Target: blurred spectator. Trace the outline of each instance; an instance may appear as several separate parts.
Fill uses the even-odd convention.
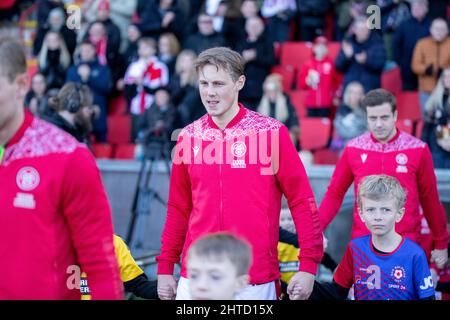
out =
[[[137,16],[137,25],[144,36],[149,37],[158,38],[160,34],[169,32],[174,34],[181,40],[183,35],[184,19],[182,12],[178,6],[176,0],[138,0],[136,12]]]
[[[48,104],[48,97],[46,93],[47,89],[46,81],[44,75],[37,73],[32,76],[31,82],[31,87],[25,97],[24,102],[24,106],[30,110],[35,116],[40,117],[46,112]]]
[[[325,17],[327,13],[331,7],[331,0],[298,0],[298,8],[300,17],[300,37],[301,41],[308,41],[312,42],[317,36],[322,35],[325,27]]]
[[[240,10],[241,15],[234,18],[225,19],[223,29],[223,34],[226,39],[231,46],[235,48],[238,43],[245,40],[246,36],[245,29],[245,22],[247,18],[253,17],[260,16],[260,10],[259,5],[257,0],[244,0],[241,5]]]
[[[77,83],[69,82],[63,86],[56,97],[49,98],[49,108],[46,114],[43,118],[47,121],[53,124],[75,137],[78,141],[89,145],[89,134],[93,131],[92,120],[94,118],[96,109],[93,104],[93,96],[88,86]]]
[[[257,109],[258,112],[264,115],[269,116],[278,120],[287,126],[293,143],[296,147],[298,151],[299,148],[299,122],[295,110],[290,101],[289,97],[283,93],[282,86],[282,77],[278,74],[269,74],[263,84],[264,93]]]
[[[224,37],[220,34],[214,31],[213,24],[213,18],[207,14],[201,13],[197,19],[198,32],[189,36],[186,40],[184,44],[183,48],[193,50],[197,54],[207,49],[214,47],[226,46],[226,41]]]
[[[441,168],[450,169],[450,67],[447,67],[442,73],[435,88],[426,103],[424,124],[422,138],[429,145],[432,155],[435,168]]]
[[[158,89],[155,93],[155,98],[153,103],[150,108],[146,109],[143,115],[141,115],[139,122],[139,132],[138,137],[142,140],[139,142],[148,142],[152,140],[159,140],[162,142],[170,142],[172,131],[174,130],[174,126],[176,114],[176,110],[170,100],[170,95],[166,89]]]
[[[198,77],[194,66],[197,56],[192,50],[183,50],[177,57],[174,76],[171,78],[169,87],[173,104],[177,107],[180,115],[180,127],[183,127],[204,115],[206,111],[202,104],[198,88]]]
[[[336,7],[337,27],[336,34],[336,38],[339,40],[343,39],[349,30],[355,19],[361,17],[365,17],[367,7],[374,2],[370,0],[344,0],[339,2]]]
[[[180,51],[180,45],[177,39],[174,34],[170,33],[165,33],[160,36],[158,43],[158,56],[159,60],[166,64],[168,68],[169,74],[169,79],[173,76],[177,56]]]
[[[88,30],[88,31],[83,40],[87,40],[95,45],[98,59],[98,62],[102,65],[107,65],[110,69],[114,87],[112,88],[116,88],[118,80],[122,78],[125,70],[124,61],[119,51],[120,41],[120,34],[118,38],[117,35],[119,33],[117,26],[109,25],[111,29],[109,31],[104,23],[96,20],[96,22],[92,23]],[[110,37],[109,32],[114,32],[116,35]]]
[[[294,20],[297,10],[296,0],[264,0],[261,8],[261,12],[262,16],[266,19],[267,25],[267,30],[269,41],[274,42],[282,43],[287,41],[291,32],[290,25]]]
[[[63,1],[59,0],[38,0],[37,3],[37,30],[42,29],[47,27],[48,19],[49,15],[52,10],[56,8],[60,8],[64,13],[64,5]],[[65,17],[64,20],[65,22]]]
[[[126,71],[124,80],[125,86],[125,94],[132,117],[132,140],[136,139],[138,128],[138,121],[139,115],[143,114],[147,108],[151,106],[154,101],[154,95],[155,91],[167,85],[169,81],[169,73],[166,65],[157,59],[156,52],[156,44],[155,39],[143,37],[138,42],[138,51],[139,59],[129,65]]]
[[[111,0],[107,1],[103,0],[89,0],[83,2],[82,13],[83,11],[83,17],[90,23],[94,22],[97,19],[101,21],[109,17],[120,30],[120,37],[121,41],[120,48],[122,53],[125,49],[127,44],[126,40],[127,34],[127,30],[137,6],[137,0]],[[104,3],[108,2],[109,6]]]
[[[247,19],[245,29],[247,33],[247,38],[244,42],[238,43],[237,50],[243,57],[246,62],[244,73],[246,80],[244,88],[240,92],[239,99],[248,109],[255,110],[262,96],[262,84],[269,73],[272,67],[275,63],[274,48],[272,43],[264,32],[265,25],[260,17],[252,17]]]
[[[49,14],[47,23],[38,29],[33,45],[33,55],[37,56],[42,47],[45,36],[47,32],[52,31],[60,33],[64,41],[71,58],[75,50],[77,37],[77,36],[74,30],[68,29],[66,25],[66,16],[64,10],[58,7],[51,10]]]
[[[336,69],[344,74],[344,87],[352,81],[359,81],[364,87],[365,92],[381,87],[381,76],[386,59],[386,53],[381,38],[376,32],[372,32],[368,28],[366,22],[366,18],[357,18],[353,24],[354,35],[344,40],[343,40],[340,51],[335,61],[335,65]]]
[[[71,61],[70,55],[62,38],[58,32],[50,31],[46,34],[40,53],[39,51],[38,60],[39,72],[45,76],[47,87],[47,89],[57,88],[61,88],[64,84],[67,70],[70,65]]]
[[[219,0],[205,0],[205,4],[204,4],[206,13],[213,18],[213,27],[215,31],[215,32],[222,33],[226,14],[228,9],[229,1]]]
[[[324,36],[320,36],[315,39],[314,44],[312,49],[313,53],[313,57],[302,65],[299,78],[299,87],[302,89],[307,90],[306,104],[308,112],[308,117],[329,117],[331,114],[331,109],[336,90],[340,84],[334,66],[333,60],[328,55],[327,40]]]
[[[93,132],[97,142],[106,142],[107,128],[107,114],[108,98],[112,88],[112,79],[111,72],[108,66],[100,64],[98,60],[96,46],[87,40],[80,44],[80,61],[69,69],[67,74],[66,81],[81,83],[86,85],[92,90],[94,104],[99,106],[100,110],[99,117],[94,122],[94,128]]]
[[[418,75],[420,102],[422,109],[424,114],[426,102],[431,92],[434,88],[443,69],[447,68],[450,64],[450,38],[448,35],[448,26],[446,21],[440,17],[432,21],[430,29],[431,36],[424,38],[417,42],[413,55],[411,67],[414,73]]]
[[[348,141],[364,133],[367,129],[367,117],[363,107],[362,107],[361,102],[364,96],[364,87],[358,82],[354,81],[349,83],[345,89],[343,97],[343,103],[337,111],[333,124],[335,129],[336,135],[333,139],[331,145],[331,149],[337,150],[341,150],[344,148]]]
[[[124,62],[126,67],[127,67],[133,62],[138,59],[138,41],[141,37],[141,33],[138,28],[135,24],[130,24],[128,27],[127,46],[124,53]]]
[[[412,17],[401,23],[395,31],[393,42],[393,55],[394,59],[400,67],[402,79],[402,89],[405,91],[417,91],[417,75],[412,72],[411,67],[412,56],[417,42],[421,39],[428,36],[431,23],[431,19],[428,14],[428,0],[411,0],[411,13]]]
[[[387,54],[387,60],[393,60],[392,44],[393,40],[393,36],[394,32],[399,25],[404,21],[411,17],[409,6],[406,4],[406,0],[377,0],[376,5],[380,8],[381,14],[381,32],[383,37],[383,41]]]

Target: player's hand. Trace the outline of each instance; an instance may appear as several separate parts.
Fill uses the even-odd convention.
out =
[[[161,300],[174,300],[176,296],[177,285],[173,275],[158,275],[157,280],[157,291],[158,295]]]
[[[445,266],[448,260],[448,248],[440,250],[436,249],[431,252],[431,258],[430,260],[431,262],[436,264],[436,265],[439,269],[443,269]]]
[[[314,286],[314,281],[315,277],[313,274],[301,271],[299,271],[292,277],[290,281],[288,286],[287,291],[291,300],[307,300],[311,294]]]

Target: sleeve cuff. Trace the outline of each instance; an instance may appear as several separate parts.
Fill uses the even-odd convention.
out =
[[[173,275],[174,269],[174,263],[167,261],[159,261],[158,263],[157,274],[160,275],[164,275],[168,274],[169,275]]]
[[[300,264],[299,271],[311,273],[311,274],[316,275],[318,267],[318,264],[311,259],[305,258],[301,259],[300,260]]]
[[[435,240],[434,243],[434,249],[443,250],[443,249],[447,249],[448,247],[448,240]]]

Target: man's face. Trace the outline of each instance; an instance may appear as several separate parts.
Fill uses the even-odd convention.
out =
[[[148,43],[139,42],[138,47],[138,53],[139,57],[144,58],[148,58],[154,55],[155,55],[156,51],[154,47],[147,44]]]
[[[207,112],[211,117],[222,118],[226,118],[233,105],[236,105],[238,100],[238,93],[245,83],[245,77],[241,75],[237,81],[233,81],[233,80],[228,72],[221,68],[217,69],[217,67],[212,65],[206,65],[199,71],[199,89],[202,102],[205,107]]]
[[[241,12],[245,19],[246,18],[257,16],[258,10],[257,4],[256,1],[247,1],[249,0],[242,2],[241,11]]]
[[[80,52],[80,56],[82,61],[84,62],[88,62],[94,60],[95,56],[96,56],[96,52],[95,48],[91,45],[87,44],[83,44],[81,47]]]
[[[422,20],[426,15],[428,11],[428,8],[426,4],[422,2],[418,1],[416,1],[412,3],[411,8],[411,13],[413,17],[419,20]]]
[[[286,208],[282,209],[281,208],[280,217],[280,227],[290,232],[295,233],[296,233],[296,230],[295,226],[290,210]]]
[[[200,15],[198,19],[198,28],[200,33],[204,35],[209,35],[213,33],[214,32],[213,25],[213,21],[212,17],[205,15]]]
[[[100,23],[94,23],[91,27],[89,31],[90,39],[95,43],[96,43],[106,36],[106,32],[104,26]]]
[[[393,114],[389,103],[384,103],[378,106],[370,106],[366,108],[367,112],[367,119],[368,127],[371,132],[375,138],[379,141],[383,143],[389,141],[395,134],[395,123],[397,119],[397,110]]]
[[[313,51],[316,58],[316,59],[320,60],[324,59],[328,52],[327,44],[319,43],[313,46]]]
[[[41,95],[45,93],[46,88],[46,84],[44,76],[42,74],[38,74],[33,77],[31,87],[32,85],[32,90],[39,95]]]
[[[370,31],[367,26],[366,23],[361,21],[362,22],[358,22],[355,26],[355,32],[356,40],[360,43],[367,41],[370,35]]]
[[[18,75],[11,83],[10,79],[6,75],[6,70],[2,66],[0,61],[0,127],[0,131],[12,121],[15,117],[19,115],[19,110],[21,107],[24,98],[28,89],[27,80],[27,74]]]
[[[361,202],[363,207],[359,209],[361,219],[372,234],[378,236],[385,236],[392,232],[395,232],[395,224],[400,221],[403,216],[403,209],[399,209],[394,198],[392,197],[381,200],[373,200],[368,198],[362,197]]]
[[[364,95],[364,91],[362,86],[356,85],[351,85],[346,89],[347,91],[348,99],[347,103],[350,108],[354,109],[360,106],[361,100],[362,99]]]
[[[238,276],[236,268],[227,257],[216,257],[212,258],[206,257],[201,257],[194,254],[188,258],[187,268],[187,272],[189,280],[190,292],[193,300],[233,300],[236,293],[245,286],[246,280],[245,276]]]
[[[440,19],[433,21],[433,22],[430,29],[430,32],[432,36],[437,42],[441,42],[447,37],[448,33],[448,29],[447,24],[446,22]]]

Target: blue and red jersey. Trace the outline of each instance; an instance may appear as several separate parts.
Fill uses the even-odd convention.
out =
[[[373,246],[370,235],[353,239],[349,244],[343,258],[334,275],[334,281],[342,287],[349,288],[354,284],[354,295],[356,300],[415,300],[427,298],[435,294],[433,283],[426,256],[422,248],[414,242],[404,237],[398,247],[393,251],[389,253],[382,253],[376,250]]]

